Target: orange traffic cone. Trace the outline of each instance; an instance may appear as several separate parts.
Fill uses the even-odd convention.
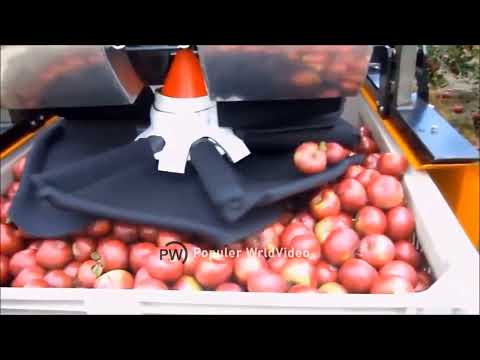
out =
[[[194,98],[207,96],[207,90],[201,66],[197,56],[189,49],[182,49],[177,51],[172,64],[167,75],[162,92],[164,96],[176,98]]]

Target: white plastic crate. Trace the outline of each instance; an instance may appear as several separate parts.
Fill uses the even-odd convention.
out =
[[[424,172],[409,170],[402,180],[409,203],[415,215],[417,240],[424,252],[437,281],[425,292],[400,295],[347,294],[343,295],[327,294],[284,294],[212,292],[208,291],[191,293],[171,290],[123,290],[0,288],[1,314],[277,314],[479,314],[479,255],[430,177]],[[359,118],[368,126],[382,149],[397,152],[398,148],[386,132],[378,116],[365,103],[357,101]],[[24,148],[1,163],[2,193],[12,179],[10,171],[12,163],[28,150]]]

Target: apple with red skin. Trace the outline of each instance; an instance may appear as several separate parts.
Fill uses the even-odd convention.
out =
[[[187,252],[187,256],[186,260],[184,264],[184,273],[187,275],[193,275],[195,271],[195,269],[200,260],[201,256],[201,248],[191,243],[184,243],[185,248],[186,246]]]
[[[33,249],[26,249],[20,251],[16,253],[10,258],[9,267],[10,273],[14,276],[18,275],[19,272],[25,268],[32,267],[38,265],[36,259],[36,255],[37,251]]]
[[[140,243],[135,243],[130,246],[129,257],[129,261],[130,269],[135,273],[141,268],[145,266],[151,253],[157,248],[155,245],[149,242],[142,242]]]
[[[288,288],[288,283],[281,275],[276,273],[272,271],[264,270],[255,273],[250,276],[247,281],[247,288],[249,292],[262,292],[279,293],[283,293],[287,292]]]
[[[208,257],[202,257],[196,267],[194,275],[201,286],[212,289],[225,282],[230,278],[233,273],[233,261],[221,254],[213,251]]]
[[[56,288],[69,288],[73,287],[73,279],[69,276],[62,270],[56,269],[58,270],[52,270],[47,273],[44,277],[43,279],[47,282],[49,287]]]
[[[107,236],[111,231],[112,230],[112,226],[111,221],[104,219],[98,219],[87,228],[86,233],[90,236],[95,238],[99,238]]]
[[[96,253],[98,253],[104,271],[107,272],[117,269],[121,269],[125,270],[128,268],[129,254],[129,249],[127,245],[122,241],[118,239],[112,238],[105,238],[99,241],[98,247]]]
[[[337,185],[336,192],[340,201],[342,209],[348,212],[356,212],[362,207],[366,205],[368,200],[367,193],[361,183],[354,179],[344,179]]]
[[[8,199],[2,196],[0,200],[0,222],[3,224],[7,224],[8,222],[8,213],[11,206],[11,200]]]
[[[317,219],[320,220],[328,216],[334,216],[339,214],[341,209],[340,199],[333,190],[322,190],[315,195],[311,200],[309,204],[311,214]]]
[[[36,253],[36,258],[37,264],[44,268],[51,270],[56,269],[62,269],[73,259],[73,255],[72,250],[70,244],[65,241],[61,240],[53,239],[45,239],[42,243]]]
[[[324,244],[323,243],[322,252],[324,257],[330,264],[338,266],[350,259],[353,258],[360,242],[358,235],[355,231],[349,228],[341,228],[331,232]]]
[[[352,227],[353,225],[352,215],[344,212],[341,212],[340,214],[336,216],[337,220],[344,223],[347,227]]]
[[[319,287],[318,292],[324,294],[346,294],[349,292],[342,285],[336,282],[328,282]]]
[[[132,275],[128,272],[124,270],[116,269],[118,270],[112,270],[105,273],[96,279],[94,287],[98,289],[132,289],[134,286],[134,279]]]
[[[38,250],[43,242],[43,240],[33,240],[29,242],[27,248],[29,249]]]
[[[316,288],[317,286],[317,280],[316,276],[315,267],[311,262],[306,259],[300,258],[293,258],[287,260],[287,262],[283,268],[281,274],[288,283],[292,285],[299,284]]]
[[[23,239],[15,235],[14,230],[10,225],[5,224],[1,223],[0,226],[0,253],[4,255],[9,256],[19,251],[23,248]]]
[[[162,281],[151,277],[138,281],[135,278],[134,287],[136,289],[147,289],[164,290],[168,290],[168,286]]]
[[[13,166],[12,171],[15,179],[18,181],[20,180],[25,168],[27,158],[26,156],[22,156],[19,160],[17,160]]]
[[[377,169],[381,174],[385,175],[389,175],[400,178],[407,170],[408,168],[408,162],[403,155],[390,152],[381,154],[377,164]]]
[[[355,177],[355,179],[361,183],[364,187],[365,188],[367,188],[370,183],[379,176],[381,175],[377,170],[373,169],[365,169],[365,170]]]
[[[321,258],[321,246],[318,240],[314,234],[308,235],[301,235],[296,237],[291,241],[290,248],[295,250],[299,252],[309,254],[304,258],[313,264],[316,264]]]
[[[158,230],[156,227],[152,226],[144,225],[142,225],[138,227],[138,234],[140,238],[147,242],[156,243],[156,241],[158,237]]]
[[[128,244],[133,243],[137,241],[139,237],[138,227],[136,225],[128,223],[120,222],[116,222],[113,226],[113,231],[112,236]]]
[[[155,278],[162,281],[167,282],[174,282],[180,278],[183,274],[184,266],[180,259],[176,258],[172,259],[169,254],[164,255],[161,251],[163,249],[170,249],[168,248],[158,248],[151,252],[149,256],[146,264],[146,268],[150,275]]]
[[[415,221],[413,213],[411,210],[403,206],[399,206],[392,208],[388,211],[386,216],[387,222],[387,235],[394,240],[407,239],[411,237],[415,229]]]
[[[327,262],[321,261],[316,265],[315,270],[318,283],[320,286],[326,283],[333,282],[337,281],[338,270],[337,268]]]
[[[100,276],[103,270],[101,265],[93,260],[87,260],[81,264],[78,270],[76,281],[79,287],[88,288],[93,288],[95,284],[96,279]]]
[[[323,219],[316,224],[314,230],[315,236],[322,246],[327,239],[330,234],[335,230],[343,228],[349,228],[352,226],[347,224],[348,220],[344,219],[346,218],[341,214],[337,216],[330,216]],[[351,224],[351,219],[349,223]]]
[[[289,290],[288,292],[291,293],[317,293],[317,292],[316,288],[300,284],[296,284],[298,285],[293,285]]]
[[[287,262],[288,258],[288,257],[283,255],[277,254],[275,254],[275,255],[269,258],[267,262],[268,262],[268,265],[271,270],[277,273],[281,273],[283,268]]]
[[[272,251],[280,246],[280,241],[278,233],[276,229],[272,226],[268,226],[263,230],[256,234],[248,237],[245,241],[245,248],[262,250],[265,252]]]
[[[240,256],[236,257],[234,261],[234,269],[233,271],[236,278],[240,284],[246,284],[249,276],[254,273],[258,271],[263,270],[268,268],[268,264],[264,257],[245,251],[240,254]]]
[[[77,277],[78,271],[80,267],[81,263],[78,261],[73,261],[68,264],[67,265],[64,269],[65,274],[69,276],[70,278],[74,279]]]
[[[404,202],[404,194],[403,189],[401,184],[395,177],[388,175],[380,175],[371,182],[367,188],[368,199],[373,206],[386,210],[399,206]]]
[[[14,279],[12,282],[11,286],[14,287],[24,287],[24,285],[30,281],[35,279],[39,279],[43,280],[44,275],[45,276],[46,272],[44,269],[37,265],[38,266],[35,266],[23,269]]]
[[[2,286],[7,284],[10,276],[9,275],[9,261],[8,257],[2,254],[0,254],[0,285],[2,285]]]
[[[361,241],[357,253],[358,257],[366,261],[371,265],[378,269],[382,267],[386,264],[394,260],[395,254],[395,247],[392,241],[387,237],[383,235],[379,234],[373,234],[365,236]]]
[[[294,153],[294,157],[293,159],[295,167],[301,172],[305,174],[315,174],[324,171],[327,165],[327,158],[326,145],[325,143],[305,142],[297,147]]]
[[[424,291],[430,287],[433,282],[433,280],[432,276],[428,273],[424,271],[421,271],[417,272],[417,284],[415,288],[414,289],[415,292],[419,292]]]
[[[412,242],[405,240],[400,240],[395,242],[395,260],[403,261],[408,263],[416,269],[420,268],[421,262],[421,256],[419,251],[415,247]]]
[[[365,154],[369,154],[374,153],[379,151],[378,146],[375,141],[371,138],[367,136],[361,136],[359,145],[358,145],[357,149],[358,153]]]
[[[326,144],[326,149],[327,163],[330,164],[335,164],[343,160],[348,157],[350,151],[346,149],[341,145],[337,143],[333,142],[330,142]]]
[[[185,275],[176,281],[172,288],[173,290],[190,291],[202,291],[202,287],[200,285],[195,279],[194,277]]]
[[[299,213],[291,220],[291,223],[301,223],[306,227],[311,230],[313,230],[316,221],[314,217],[307,211],[303,211]]]
[[[340,268],[338,274],[339,282],[346,288],[349,293],[367,293],[369,292],[378,276],[378,274],[374,267],[365,261],[360,259],[348,259]]]
[[[72,250],[73,255],[74,259],[78,261],[83,262],[89,259],[91,255],[95,250],[97,245],[95,240],[93,238],[81,236],[78,236],[73,239]]]
[[[371,289],[371,294],[404,294],[413,292],[414,290],[410,282],[406,279],[402,277],[391,275],[380,275],[375,281]]]
[[[361,236],[368,235],[377,234],[381,234],[385,233],[387,226],[387,219],[383,211],[375,207],[371,206],[365,206],[359,210],[356,216],[354,228]]]
[[[244,290],[238,284],[230,282],[228,282],[226,283],[221,284],[214,290],[218,291],[231,292],[243,292]]]
[[[344,179],[352,179],[356,178],[359,174],[363,172],[365,169],[363,166],[359,165],[350,165],[347,169],[344,175]]]
[[[362,164],[366,169],[373,169],[377,170],[378,162],[381,156],[381,154],[379,153],[371,153],[373,154],[369,154],[365,159]]]
[[[388,275],[399,276],[409,280],[413,288],[415,288],[417,284],[418,279],[417,278],[417,273],[414,267],[406,262],[398,260],[394,260],[384,265],[380,270],[380,275]]]
[[[281,247],[285,248],[289,248],[292,240],[297,236],[303,235],[307,235],[312,234],[312,230],[308,229],[306,226],[301,223],[297,222],[298,223],[292,223],[287,226],[284,231],[280,237],[280,241]]]
[[[162,229],[158,231],[158,234],[156,242],[157,242],[157,246],[162,247],[166,246],[168,243],[173,242],[182,242],[186,241],[186,237],[178,232],[176,232]]]
[[[48,288],[49,286],[47,282],[43,279],[34,279],[25,283],[24,288]]]
[[[371,133],[369,129],[366,127],[362,125],[359,129],[360,135],[361,136],[371,137]]]

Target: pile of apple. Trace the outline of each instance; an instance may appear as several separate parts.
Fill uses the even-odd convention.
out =
[[[206,240],[193,235],[145,225],[139,225],[104,219],[99,219],[82,231],[63,239],[41,239],[30,236],[8,221],[8,210],[17,190],[25,163],[25,157],[18,161],[13,168],[15,179],[1,200],[1,217],[0,270],[2,286],[22,287],[144,289],[199,291],[204,290],[219,291],[346,293],[398,294],[426,290],[433,282],[424,257],[413,244],[415,225],[414,216],[406,204],[400,180],[409,165],[403,156],[390,153],[380,154],[367,129],[361,127],[362,140],[358,148],[351,151],[336,143],[304,143],[296,149],[293,160],[298,170],[307,174],[322,172],[326,167],[359,152],[367,155],[362,165],[352,165],[337,182],[324,185],[311,194],[299,209],[286,211],[277,221],[256,234],[221,249],[215,248]],[[173,241],[182,243],[188,253],[186,261],[159,255]],[[289,251],[282,250],[295,250],[293,257]],[[179,245],[174,245],[180,250],[184,249]]]

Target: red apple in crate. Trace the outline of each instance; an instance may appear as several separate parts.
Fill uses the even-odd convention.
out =
[[[280,246],[280,241],[279,236],[277,230],[272,226],[270,226],[256,234],[248,237],[245,241],[245,248],[262,250],[263,252],[267,252],[272,251]]]
[[[32,280],[42,280],[46,273],[44,269],[39,266],[34,266],[32,267],[26,268],[21,271],[20,272],[14,279],[11,285],[13,287],[24,287],[25,284]]]
[[[65,274],[69,276],[70,278],[74,279],[77,277],[78,271],[81,265],[82,264],[78,261],[73,261],[68,264],[67,265],[64,269]]]
[[[387,219],[383,211],[375,207],[371,206],[365,206],[359,210],[356,216],[355,223],[355,229],[361,236],[375,234],[383,234],[387,227]]]
[[[411,210],[403,206],[398,206],[389,210],[386,215],[387,219],[387,235],[394,240],[407,239],[411,237],[415,228],[415,220],[413,214]]]
[[[132,275],[128,272],[124,270],[120,270],[112,270],[100,276],[95,282],[94,287],[98,289],[132,289],[134,286],[134,279]]]
[[[134,284],[134,288],[137,289],[147,289],[164,290],[168,290],[168,286],[162,281],[151,277],[139,281],[135,280]]]
[[[371,291],[372,294],[402,294],[409,293],[414,291],[410,282],[406,279],[402,277],[390,275],[380,275],[376,280],[373,285]]]
[[[356,178],[359,174],[363,172],[365,169],[363,166],[359,165],[350,165],[347,169],[344,175],[344,178],[347,179],[352,179]]]
[[[38,250],[43,242],[43,240],[34,240],[29,242],[27,248],[29,249]]]
[[[424,271],[421,271],[417,272],[417,284],[414,290],[417,292],[425,291],[427,289],[432,285],[433,281],[432,276],[428,273]]]
[[[395,177],[388,175],[380,175],[370,183],[370,184],[367,188],[368,199],[372,205],[382,209],[387,210],[402,204],[404,200],[404,194],[403,189],[401,184]]]
[[[390,175],[396,177],[401,177],[407,171],[408,167],[408,163],[406,159],[403,155],[389,152],[387,153],[382,153],[378,161],[377,169],[381,174],[386,175]]]
[[[230,282],[228,282],[226,283],[221,284],[214,290],[218,291],[231,292],[243,292],[243,290],[238,284]]]
[[[49,286],[47,282],[45,280],[41,279],[34,279],[25,283],[24,288],[48,288]]]
[[[70,244],[65,241],[61,240],[52,239],[48,239],[43,241],[40,247],[36,253],[36,260],[39,265],[44,268],[52,270],[53,269],[62,269],[73,259],[73,255],[72,250]]]
[[[309,286],[298,284],[291,287],[288,292],[291,293],[317,293],[317,289]]]
[[[350,151],[346,149],[341,145],[337,143],[333,142],[330,142],[326,144],[326,149],[327,163],[330,164],[335,164],[343,160],[348,157]]]
[[[113,231],[112,236],[126,243],[133,243],[137,241],[139,237],[139,233],[138,229],[136,225],[122,222],[116,222],[113,226]]]
[[[344,223],[347,227],[351,227],[353,226],[352,215],[347,213],[341,212],[337,217],[336,215],[337,220]]]
[[[6,285],[9,279],[9,261],[8,257],[2,254],[0,254],[0,284],[1,286]]]
[[[277,254],[268,259],[268,265],[271,270],[277,273],[281,273],[282,270],[286,263],[287,263],[288,257],[283,255]]]
[[[358,254],[358,257],[366,261],[371,265],[378,269],[382,267],[386,264],[393,260],[395,255],[395,247],[392,241],[387,237],[383,235],[379,234],[371,234],[373,235],[368,235],[362,239],[361,239],[357,254]]]
[[[129,260],[130,268],[134,273],[138,271],[141,268],[145,266],[151,253],[157,249],[155,245],[149,242],[143,242],[139,243],[136,243],[130,246],[129,256]]]
[[[194,275],[201,286],[212,289],[225,282],[230,278],[233,272],[233,261],[230,259],[217,252],[213,252],[207,257],[202,257],[196,267]]]
[[[366,205],[368,200],[367,198],[367,194],[364,187],[357,180],[353,179],[345,179],[340,182],[337,187],[336,192],[340,200],[341,205],[342,209],[348,212],[353,212],[358,211],[362,207]]]
[[[317,240],[319,240],[320,244],[323,245],[327,239],[330,234],[337,229],[350,228],[350,226],[346,224],[346,220],[340,216],[331,216],[323,219],[317,223],[314,230]]]
[[[365,154],[369,154],[374,153],[379,151],[378,146],[375,141],[371,138],[367,136],[361,136],[359,145],[358,146],[357,151],[360,153]]]
[[[306,254],[303,257],[309,261],[313,264],[315,264],[320,260],[321,256],[321,246],[318,240],[314,234],[308,235],[301,235],[296,237],[291,241],[290,248],[302,253],[302,254]]]
[[[86,231],[89,236],[96,238],[104,237],[108,235],[111,231],[112,227],[111,221],[104,219],[98,219],[88,227]]]
[[[187,256],[186,260],[184,264],[184,273],[187,275],[193,275],[196,267],[199,262],[201,257],[201,253],[202,249],[199,247],[193,244],[189,243],[184,243],[185,246],[187,250]]]
[[[322,285],[331,282],[335,282],[337,279],[338,269],[332,265],[327,263],[323,261],[321,261],[316,265],[315,269],[318,285]]]
[[[73,287],[73,279],[69,276],[62,270],[52,270],[45,275],[43,279],[47,282],[49,287],[56,288],[69,288]]]
[[[321,172],[326,169],[327,163],[326,144],[324,143],[306,142],[297,147],[294,154],[294,159],[293,159],[295,167],[301,172],[305,174],[313,174]]]
[[[138,227],[138,234],[140,238],[147,242],[154,243],[156,243],[156,241],[158,237],[158,230],[156,227],[147,225],[142,225]]]
[[[37,251],[33,249],[26,249],[20,251],[16,253],[10,258],[9,267],[10,273],[14,276],[18,275],[19,272],[25,268],[32,267],[38,265],[36,259],[36,255]]]
[[[317,288],[317,280],[315,271],[315,267],[312,263],[305,259],[301,258],[293,258],[288,260],[282,270],[282,275],[287,282],[288,283],[293,285],[298,284]]]
[[[128,268],[129,254],[129,250],[127,245],[122,241],[118,239],[110,238],[105,238],[100,241],[98,245],[97,251],[92,254],[92,259],[94,256],[98,256],[101,263],[105,272],[117,269],[121,269],[125,270]]]
[[[148,279],[154,279],[149,273],[146,267],[142,267],[136,272],[135,277],[135,283]]]
[[[408,263],[416,269],[420,268],[421,262],[421,256],[415,247],[412,242],[405,240],[400,240],[395,243],[395,260],[403,261]]]
[[[302,224],[310,230],[313,230],[316,221],[314,217],[307,211],[303,211],[299,213],[291,220],[291,223],[297,223],[297,222]]]
[[[279,293],[283,293],[287,292],[288,288],[288,283],[281,275],[271,271],[266,270],[264,271],[256,272],[249,277],[247,281],[247,288],[249,292],[264,292]]]
[[[333,190],[322,190],[314,196],[311,200],[309,205],[311,214],[316,218],[320,220],[328,216],[334,216],[340,214],[341,207],[340,200]]]
[[[323,284],[318,290],[319,293],[326,294],[347,294],[348,292],[342,285],[336,282],[330,282]]]
[[[174,282],[179,279],[182,275],[184,270],[184,266],[181,259],[174,258],[173,252],[171,256],[167,251],[172,249],[170,247],[166,248],[158,248],[151,252],[149,256],[146,264],[146,268],[151,276],[159,280],[166,282]]]
[[[301,223],[296,222],[298,223],[292,223],[287,226],[284,231],[280,237],[280,243],[281,247],[285,248],[289,248],[291,242],[296,236],[312,234],[312,230],[308,229],[306,226]]]
[[[340,268],[338,274],[339,282],[346,288],[349,293],[367,293],[369,292],[378,276],[378,274],[374,267],[365,261],[360,259],[348,259]]]
[[[93,288],[95,284],[96,279],[102,274],[103,270],[101,264],[96,262],[93,260],[87,260],[81,264],[78,270],[76,281],[78,287],[87,288]]]
[[[342,264],[346,261],[354,256],[355,252],[359,245],[360,241],[359,237],[355,231],[349,228],[342,228],[334,231],[329,235],[327,239],[323,245],[322,250],[324,258],[330,263],[334,265],[338,266]]]
[[[194,277],[185,275],[186,276],[183,276],[179,279],[176,282],[173,286],[172,289],[176,290],[187,291],[202,291],[202,287],[200,285],[195,279]]]
[[[379,172],[373,169],[365,169],[365,170],[355,177],[355,179],[361,183],[364,187],[366,189],[371,182],[379,176],[381,176]]]
[[[186,241],[186,237],[178,232],[171,231],[165,230],[159,230],[158,233],[157,241],[157,246],[162,247],[166,246],[168,243],[173,242],[182,242]]]
[[[372,153],[367,156],[362,164],[366,169],[373,169],[377,170],[378,162],[381,156],[381,154],[379,153]]]
[[[403,261],[395,260],[390,262],[383,266],[380,270],[380,275],[388,275],[399,276],[404,278],[410,282],[414,289],[417,284],[417,274],[415,269],[409,264]]]
[[[78,261],[83,262],[90,259],[91,254],[95,251],[97,246],[96,242],[93,238],[81,236],[78,236],[73,239],[72,250],[73,255],[74,259]]]
[[[250,253],[247,251],[243,251],[240,256],[234,259],[234,274],[236,278],[240,284],[246,284],[249,276],[254,273],[268,268],[267,262],[263,256],[257,255],[254,252]]]
[[[10,225],[5,224],[1,223],[0,226],[0,253],[6,256],[10,256],[19,251],[23,248],[23,239],[15,235],[14,230]]]

